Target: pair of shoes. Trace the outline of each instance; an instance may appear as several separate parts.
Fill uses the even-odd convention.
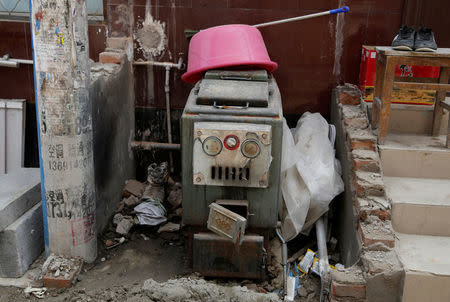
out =
[[[424,28],[423,23],[418,31],[416,31],[412,28],[405,25],[402,26],[393,41],[392,44],[393,49],[398,50],[404,50],[409,51],[416,50],[414,51],[432,52],[436,51],[437,47],[434,36],[432,30],[428,28]]]

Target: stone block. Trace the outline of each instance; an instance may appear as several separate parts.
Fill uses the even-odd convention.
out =
[[[41,198],[40,177],[40,170],[37,168],[23,168],[9,174],[0,175],[0,232],[15,221],[36,204],[40,202]]]
[[[27,270],[30,264],[41,254],[44,249],[44,238],[43,223],[42,204],[38,203],[0,233],[0,277],[16,278],[21,277]]]

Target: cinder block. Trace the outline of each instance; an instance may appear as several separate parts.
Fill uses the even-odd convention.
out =
[[[23,168],[9,174],[0,175],[0,232],[19,218],[28,210],[41,201],[40,178],[40,170],[37,168]]]
[[[44,241],[43,222],[42,205],[39,203],[29,210],[23,215],[0,233],[0,277],[18,278],[22,276],[27,270],[30,264],[41,254],[44,249]]]

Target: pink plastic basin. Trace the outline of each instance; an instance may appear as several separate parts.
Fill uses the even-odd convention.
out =
[[[261,34],[258,29],[248,25],[234,24],[214,27],[203,30],[193,36],[189,46],[188,65],[187,72],[181,76],[183,81],[194,84],[201,79],[205,71],[212,69],[243,65],[258,67],[266,69],[270,72],[274,71],[278,65],[270,59]]]

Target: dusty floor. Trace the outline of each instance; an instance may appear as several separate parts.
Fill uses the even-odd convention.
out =
[[[119,246],[108,250],[102,248],[99,252],[99,257],[95,263],[85,267],[74,286],[68,289],[50,289],[44,299],[38,299],[34,297],[27,297],[22,289],[11,287],[0,287],[0,302],[23,301],[68,301],[72,302],[105,301],[135,302],[142,301],[165,301],[169,302],[186,301],[251,301],[260,302],[278,301],[278,295],[274,293],[270,294],[267,290],[277,291],[268,282],[258,283],[248,280],[235,280],[213,279],[207,281],[191,272],[185,250],[184,237],[177,233],[147,234],[145,239],[139,232],[135,232],[130,240]],[[309,275],[300,279],[304,289],[301,296],[297,296],[296,301],[309,302],[318,301],[318,291],[320,284],[320,279],[315,276]],[[161,284],[157,282],[166,282]]]

